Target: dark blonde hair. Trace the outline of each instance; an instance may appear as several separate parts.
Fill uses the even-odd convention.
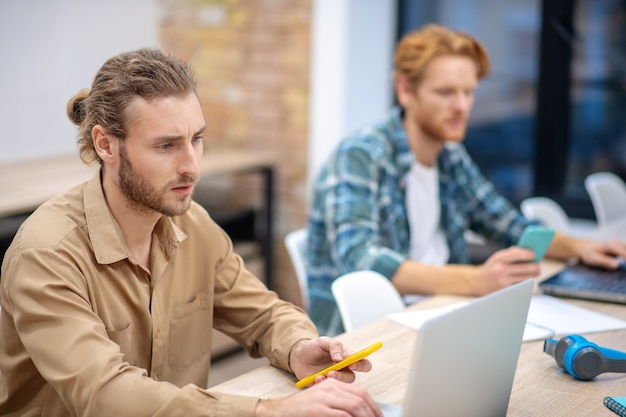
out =
[[[404,75],[413,85],[419,83],[425,67],[434,58],[444,55],[458,55],[468,57],[475,63],[479,80],[490,72],[490,60],[484,48],[476,39],[462,32],[456,32],[442,26],[431,24],[407,34],[401,39],[396,48],[394,59],[394,79]]]
[[[87,165],[100,160],[95,151],[91,132],[95,125],[102,125],[108,133],[122,140],[126,138],[129,115],[124,112],[134,97],[140,97],[147,100],[172,96],[183,96],[195,92],[196,83],[190,66],[171,54],[167,55],[157,49],[145,48],[120,54],[109,59],[105,62],[96,75],[90,90],[83,90],[70,99],[67,106],[67,114],[70,120],[79,127],[78,145],[81,158]]]

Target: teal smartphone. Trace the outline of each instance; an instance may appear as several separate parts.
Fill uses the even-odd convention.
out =
[[[522,235],[517,243],[517,246],[532,250],[535,254],[534,262],[540,262],[543,258],[548,247],[549,246],[554,235],[554,230],[543,226],[530,225],[526,227]]]

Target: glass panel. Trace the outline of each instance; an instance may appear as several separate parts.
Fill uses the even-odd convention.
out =
[[[568,159],[568,166],[566,190],[569,195],[586,195],[584,188],[584,179],[588,174],[598,171],[612,171],[626,179],[626,4],[625,0],[578,0],[574,22],[575,32],[575,44],[573,52],[571,96],[571,135]]]
[[[492,61],[491,75],[482,80],[476,93],[476,98],[465,143],[468,150],[486,177],[493,182],[497,190],[516,204],[532,193],[532,160],[534,139],[534,118],[536,107],[537,62],[540,25],[540,0],[477,0],[473,1],[459,0],[445,0],[436,2],[429,2],[428,17],[423,15],[416,21],[421,25],[427,21],[444,25],[456,30],[465,31],[478,39],[485,47]]]

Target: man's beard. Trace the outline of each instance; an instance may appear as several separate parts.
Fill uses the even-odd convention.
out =
[[[120,152],[119,186],[123,194],[126,198],[131,208],[141,211],[146,211],[150,210],[155,211],[167,216],[177,216],[183,214],[189,209],[191,202],[191,195],[180,196],[178,202],[173,204],[167,204],[164,198],[165,194],[173,187],[178,185],[196,183],[196,178],[189,176],[180,177],[178,180],[169,183],[160,191],[156,189],[142,176],[134,170],[130,161],[127,156],[125,145],[121,145]]]
[[[426,115],[420,115],[415,122],[426,136],[432,138],[441,143],[452,142],[462,142],[465,138],[467,131],[467,119],[463,117],[463,124],[461,128],[453,129],[446,127],[446,123],[448,123],[449,119],[440,120]]]

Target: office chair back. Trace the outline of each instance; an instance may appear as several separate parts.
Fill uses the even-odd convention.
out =
[[[401,311],[405,306],[403,299],[391,282],[385,276],[373,271],[356,271],[339,276],[331,285],[331,290],[337,304],[344,328],[347,332],[381,318],[389,314]]]
[[[626,217],[626,185],[620,177],[610,172],[597,172],[587,176],[584,183],[591,200],[597,220],[598,226],[602,227],[613,221]]]
[[[533,197],[525,199],[521,202],[520,207],[523,214],[526,218],[540,221],[546,226],[558,232],[569,234],[571,231],[571,226],[569,217],[557,202],[547,197]]]
[[[308,233],[306,227],[289,232],[285,237],[285,244],[297,276],[302,300],[303,308],[308,311],[309,306],[308,283],[306,273],[305,262],[306,244]]]

